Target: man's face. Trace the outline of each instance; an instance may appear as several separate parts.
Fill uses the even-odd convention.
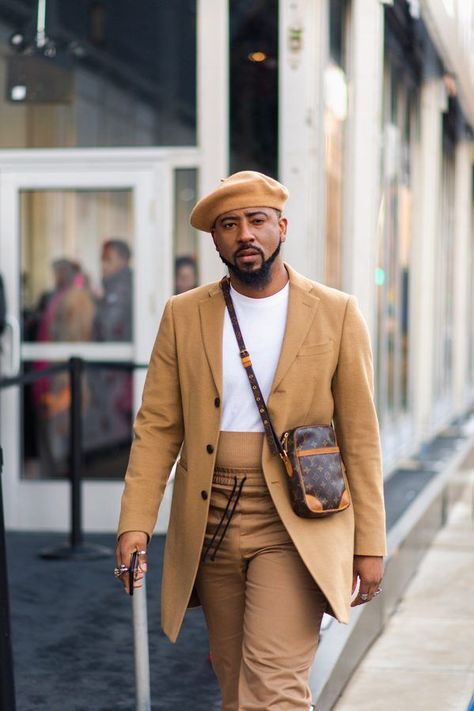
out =
[[[122,257],[118,253],[114,248],[107,247],[103,249],[101,261],[102,261],[102,275],[106,278],[111,276],[127,266],[127,261]]]
[[[270,281],[270,267],[278,255],[281,244],[286,239],[287,219],[279,216],[276,210],[266,207],[253,207],[234,210],[224,213],[217,218],[212,234],[215,245],[223,262],[228,266],[232,274],[243,283],[258,286],[262,286]]]

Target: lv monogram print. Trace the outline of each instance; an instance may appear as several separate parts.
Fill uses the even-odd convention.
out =
[[[312,518],[318,517],[344,510],[350,505],[350,500],[344,477],[342,459],[337,445],[335,433],[332,426],[322,425],[296,427],[283,435],[283,444],[291,464],[292,473],[288,478],[291,498],[293,507],[296,514],[303,517]]]

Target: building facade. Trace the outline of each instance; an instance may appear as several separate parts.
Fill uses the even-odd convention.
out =
[[[80,0],[73,5],[47,0],[4,0],[0,1],[0,268],[6,287],[9,314],[0,354],[2,375],[36,371],[76,355],[97,364],[83,376],[84,522],[86,530],[114,530],[134,411],[138,407],[145,371],[115,370],[110,362],[146,364],[165,299],[176,290],[176,258],[192,257],[200,283],[220,278],[223,268],[208,237],[192,231],[187,218],[194,201],[232,171],[248,168],[269,173],[289,186],[289,238],[284,248],[287,261],[308,276],[356,295],[369,325],[373,344],[377,406],[382,436],[385,476],[473,405],[474,393],[474,211],[473,188],[474,64],[474,3],[470,0],[257,0],[176,0],[158,3]],[[66,374],[60,372],[26,387],[0,390],[0,434],[5,456],[3,483],[7,524],[12,528],[65,530],[68,524],[68,417],[70,396]],[[165,502],[157,529],[165,531],[167,507]]]

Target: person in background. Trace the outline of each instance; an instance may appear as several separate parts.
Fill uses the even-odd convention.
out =
[[[86,449],[106,450],[123,445],[128,446],[131,436],[132,390],[132,377],[130,372],[111,368],[102,368],[88,374],[92,396],[90,416],[85,426]],[[126,241],[118,238],[108,239],[103,245],[101,256],[103,294],[96,304],[96,313],[94,323],[93,340],[103,342],[130,342],[132,338],[132,271],[130,267],[131,251]]]
[[[52,262],[54,281],[54,289],[41,295],[29,326],[31,336],[38,342],[54,342],[58,343],[89,342],[91,338],[94,315],[94,301],[81,266],[68,258],[61,258]],[[32,388],[33,408],[36,415],[38,444],[40,467],[44,475],[49,476],[65,472],[67,468],[67,460],[69,448],[69,411],[71,399],[69,377],[67,373],[60,373],[51,377],[43,378],[34,383]],[[83,379],[83,409],[87,410],[89,399],[89,391],[85,379]],[[48,361],[36,361],[32,367],[37,371],[50,365]]]
[[[194,288],[198,285],[197,272],[197,267],[195,259],[190,255],[183,255],[177,257],[175,261],[175,294],[180,294]]]
[[[103,295],[96,304],[96,312],[94,324],[94,340],[98,341],[129,342],[132,338],[132,272],[130,267],[131,251],[126,241],[122,239],[114,238],[106,241],[103,245],[101,258]]]

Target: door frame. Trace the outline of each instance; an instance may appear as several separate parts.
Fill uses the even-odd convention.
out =
[[[174,172],[176,168],[200,168],[200,152],[197,148],[167,149],[85,149],[0,151],[0,262],[5,284],[10,327],[3,338],[4,350],[2,376],[19,372],[21,362],[43,357],[53,361],[74,355],[88,359],[109,361],[132,360],[137,363],[147,363],[164,303],[172,292],[173,268]],[[140,278],[134,280],[134,338],[132,344],[38,344],[13,342],[20,337],[20,217],[19,200],[21,190],[49,190],[85,189],[91,190],[130,189],[133,195],[134,269]],[[19,388],[13,387],[2,391],[0,398],[0,431],[5,460],[3,482],[6,524],[8,528],[22,530],[67,530],[69,525],[69,485],[67,481],[21,479],[21,444],[20,415],[21,401]],[[91,480],[83,482],[83,527],[85,531],[108,531],[116,529],[122,485],[121,481]],[[138,408],[146,372],[141,369],[134,374],[134,409]],[[160,512],[157,530],[166,531],[168,517],[170,494],[169,490]],[[160,279],[156,279],[157,265],[162,265]]]

